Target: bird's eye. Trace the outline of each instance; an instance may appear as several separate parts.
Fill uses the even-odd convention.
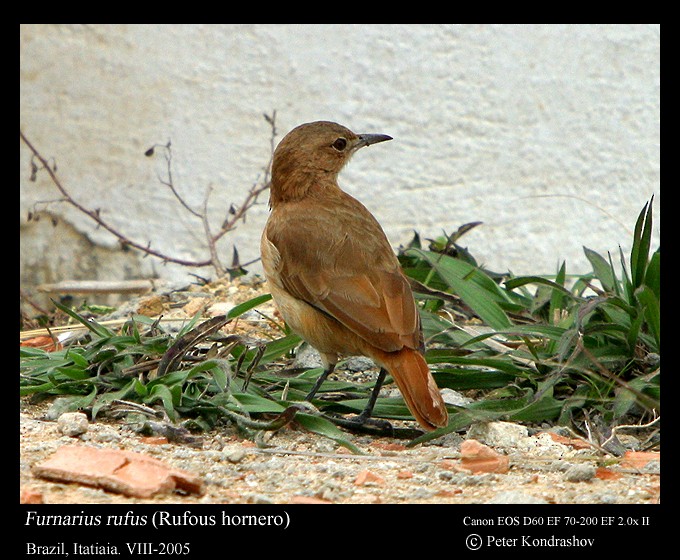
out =
[[[347,140],[343,137],[339,137],[333,142],[332,147],[338,151],[342,151],[346,148],[347,144]]]

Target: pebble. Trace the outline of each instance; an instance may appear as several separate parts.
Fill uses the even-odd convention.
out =
[[[615,493],[604,493],[599,495],[599,499],[600,503],[611,504],[616,504],[618,499]]]
[[[57,422],[59,432],[66,436],[75,437],[83,434],[87,432],[89,425],[87,417],[84,413],[78,412],[68,412],[60,415]]]
[[[312,347],[305,343],[299,348],[292,367],[309,369],[323,366],[320,354]]]
[[[449,388],[442,388],[441,391],[442,397],[445,403],[458,406],[463,406],[473,401],[459,392]]]
[[[242,447],[238,446],[231,446],[225,447],[222,451],[222,456],[228,461],[232,463],[238,463],[244,459],[247,453]]]
[[[593,466],[588,464],[575,464],[566,470],[564,476],[566,481],[571,482],[578,482],[589,481],[594,478],[597,469]]]
[[[101,443],[106,443],[117,442],[121,441],[122,437],[118,432],[112,430],[103,430],[93,435],[93,441]]]
[[[255,504],[266,505],[275,503],[273,499],[268,496],[260,494],[253,494],[247,497],[248,503]]]
[[[508,422],[496,421],[498,422],[487,422],[475,423],[468,429],[467,436],[468,439],[474,439],[490,446],[507,448],[516,447],[519,441],[524,438],[528,437],[528,431],[526,427],[521,425]]]
[[[348,359],[345,364],[345,369],[354,373],[363,372],[371,369],[375,367],[374,362],[368,358],[360,356],[356,356]]]
[[[549,503],[545,500],[523,492],[514,490],[509,490],[511,491],[500,492],[485,502],[488,504],[546,504]]]

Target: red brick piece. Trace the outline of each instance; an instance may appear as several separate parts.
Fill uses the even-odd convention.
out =
[[[148,455],[122,450],[97,448],[78,445],[68,445],[60,448],[44,462],[33,467],[33,473],[37,476],[55,481],[79,483],[138,498],[147,498],[163,493],[180,490],[188,493],[203,494],[203,484],[200,478],[186,471],[167,466],[161,461]]]

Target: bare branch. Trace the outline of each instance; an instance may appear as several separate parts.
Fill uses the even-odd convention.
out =
[[[263,115],[271,127],[270,146],[270,158],[264,170],[263,178],[252,185],[240,206],[230,205],[228,216],[223,222],[218,232],[212,233],[208,218],[208,202],[212,187],[208,187],[201,210],[194,209],[182,198],[174,184],[172,169],[172,154],[170,141],[165,144],[155,144],[145,151],[145,156],[152,157],[158,148],[162,148],[166,166],[166,178],[158,177],[159,182],[169,188],[176,199],[189,213],[200,220],[203,226],[210,258],[198,261],[176,258],[151,248],[151,242],[143,244],[130,239],[107,222],[102,216],[99,208],[91,209],[85,207],[70,195],[57,176],[57,166],[53,159],[47,160],[28,139],[20,128],[20,138],[32,153],[30,180],[35,181],[38,172],[43,169],[47,172],[52,182],[64,197],[54,201],[43,201],[44,205],[50,202],[66,202],[71,205],[94,221],[97,227],[101,227],[117,238],[123,249],[133,248],[139,250],[146,256],[150,255],[159,258],[164,262],[199,268],[212,266],[220,277],[227,270],[221,262],[216,246],[217,242],[227,233],[234,230],[240,221],[245,222],[246,214],[258,201],[259,196],[270,187],[270,169],[275,147],[276,129],[276,110],[270,115]],[[29,219],[34,219],[33,214],[29,212]],[[257,262],[258,257],[248,263]]]
[[[246,198],[240,207],[236,208],[232,205],[229,211],[230,216],[224,221],[220,230],[212,238],[213,244],[228,232],[233,230],[239,220],[245,220],[246,212],[257,203],[259,196],[264,192],[270,188],[271,176],[271,165],[276,144],[275,141],[277,133],[276,126],[276,111],[274,110],[271,116],[264,114],[265,120],[269,123],[271,128],[270,139],[270,158],[264,170],[264,175],[261,181],[255,183],[251,187]]]
[[[172,257],[131,240],[110,225],[101,217],[99,209],[91,210],[85,207],[74,199],[67,191],[61,183],[52,167],[48,163],[48,162],[28,139],[20,129],[20,138],[26,145],[48,174],[51,180],[64,197],[64,200],[89,217],[98,225],[110,233],[119,240],[122,245],[136,248],[144,253],[152,255],[164,261],[191,267],[202,267],[212,265],[212,260],[197,261],[193,261],[182,259]]]
[[[212,262],[218,276],[222,276],[226,271],[220,261],[214,240],[212,236],[208,218],[208,201],[213,187],[209,185],[204,198],[203,209],[201,216],[201,220],[203,224],[206,237],[208,241],[208,246],[210,253]]]
[[[164,180],[158,175],[158,179],[160,183],[170,188],[171,191],[180,204],[193,215],[200,218],[204,217],[198,212],[191,208],[185,200],[180,195],[175,188],[174,185],[172,173],[172,158],[171,143],[169,140],[166,145],[156,144],[150,148],[145,153],[146,157],[150,157],[154,155],[156,146],[164,149],[164,157],[166,161],[166,171],[168,179]]]

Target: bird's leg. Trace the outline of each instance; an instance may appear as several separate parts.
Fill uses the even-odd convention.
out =
[[[387,372],[385,369],[381,368],[377,379],[366,406],[360,414],[351,418],[334,418],[333,421],[337,424],[347,429],[376,435],[389,436],[394,436],[394,429],[390,422],[380,419],[375,419],[371,418],[372,412],[382,385],[385,379]]]
[[[368,401],[363,411],[356,417],[356,421],[363,423],[370,419],[374,407],[379,393],[386,376],[387,372],[384,368],[381,368],[375,384]]]
[[[373,407],[378,399],[378,395],[387,375],[387,370],[384,368],[380,368],[380,373],[378,373],[378,379],[376,379],[373,389],[366,405],[359,415],[351,420],[361,425],[369,422],[374,423],[378,426],[386,428],[387,427],[393,427],[390,423],[385,420],[377,420],[371,419],[371,414],[373,414]]]
[[[366,406],[360,414],[351,418],[333,418],[333,422],[348,429],[363,431],[369,433],[379,433],[389,435],[393,433],[393,427],[388,421],[372,419],[371,416],[379,393],[387,373],[385,369],[381,368],[377,379]],[[335,363],[327,363],[321,375],[320,375],[310,393],[306,396],[305,400],[309,402],[314,396],[328,376],[335,369]]]
[[[330,373],[332,373],[335,367],[335,363],[331,362],[325,365],[324,370],[318,378],[314,385],[312,389],[305,398],[306,401],[310,402],[314,397],[317,392]]]

